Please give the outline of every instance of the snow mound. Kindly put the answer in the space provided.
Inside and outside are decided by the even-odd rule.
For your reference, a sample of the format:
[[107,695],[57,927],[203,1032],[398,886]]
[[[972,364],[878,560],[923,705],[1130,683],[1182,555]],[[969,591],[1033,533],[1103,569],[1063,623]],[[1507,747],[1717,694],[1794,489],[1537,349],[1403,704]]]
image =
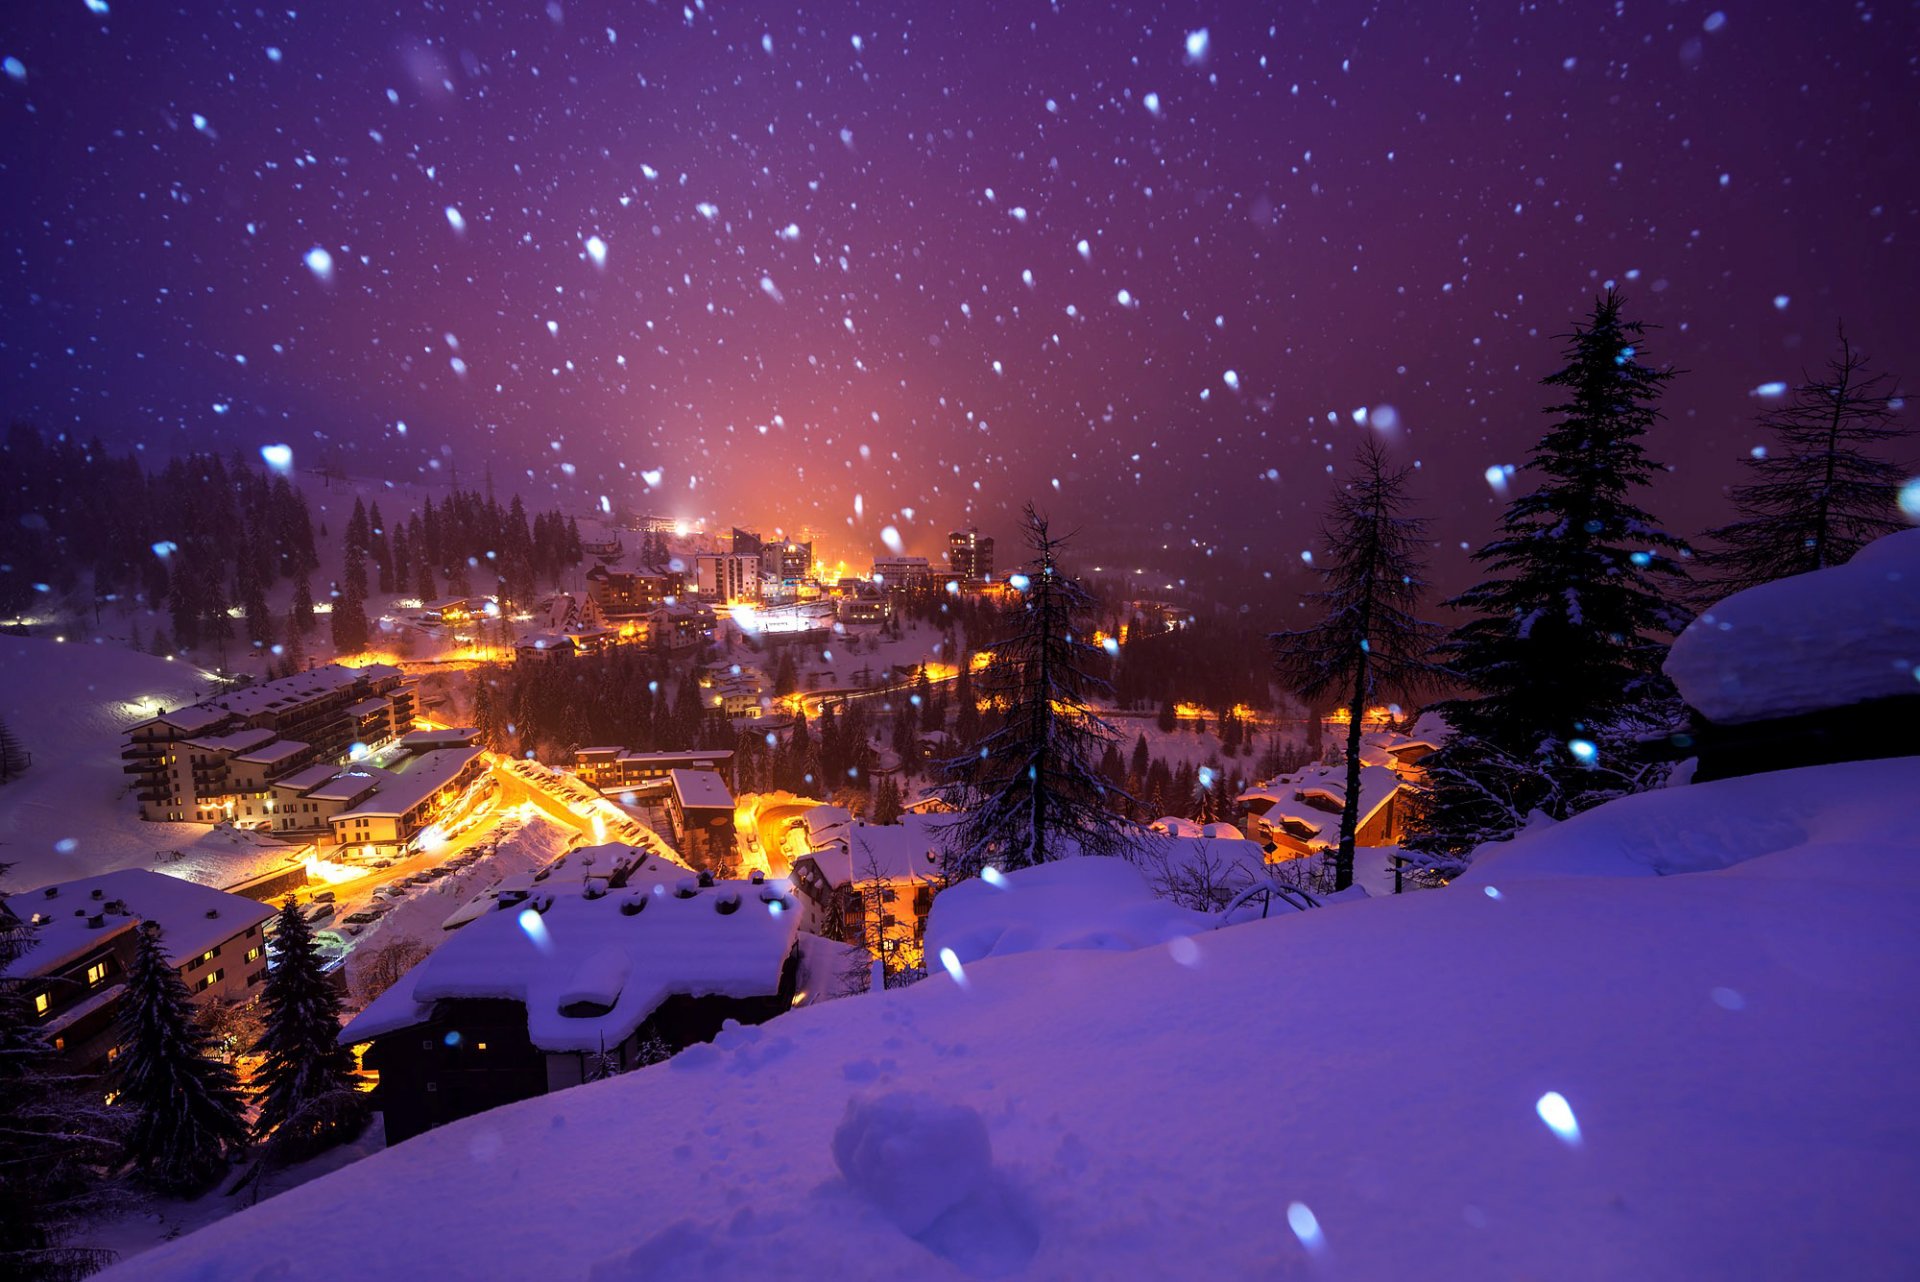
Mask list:
[[848,1185],[908,1235],[920,1234],[951,1209],[975,1194],[985,1183],[992,1170],[991,1142],[981,1113],[967,1105],[944,1102],[922,1092],[901,1092],[851,1099],[831,1142],[834,1159]]
[[1712,723],[1731,724],[1797,715],[1889,696],[1920,694],[1920,528],[1886,536],[1864,547],[1845,565],[1782,579],[1732,595],[1701,615],[1675,641],[1663,668],[1688,705]]
[[1530,878],[1570,876],[1597,877],[1668,876],[1726,868],[1776,852],[1802,847],[1838,849],[1903,841],[1913,829],[1916,799],[1920,797],[1920,756],[1802,768],[1664,789],[1629,796],[1582,813],[1565,822],[1528,829],[1508,841],[1483,847],[1461,883],[1492,886]]
[[1206,914],[1182,908],[1158,897],[1136,866],[1121,858],[1080,857],[1052,862],[1002,875],[997,883],[974,879],[947,889],[936,898],[927,925],[926,948],[929,958],[941,958],[949,949],[962,966],[990,957],[1054,949],[1137,950],[1213,928],[1218,922]]

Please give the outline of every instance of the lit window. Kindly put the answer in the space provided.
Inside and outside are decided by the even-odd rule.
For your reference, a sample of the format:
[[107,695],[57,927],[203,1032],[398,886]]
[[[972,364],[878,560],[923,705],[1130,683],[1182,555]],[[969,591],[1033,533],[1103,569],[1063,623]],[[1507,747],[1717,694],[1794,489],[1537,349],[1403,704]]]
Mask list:
[[35,995],[34,1002],[36,1015],[44,1015],[50,1010],[50,995],[44,991]]
[[98,984],[107,974],[107,965],[105,961],[98,961],[89,966],[86,973],[86,980],[89,985]]

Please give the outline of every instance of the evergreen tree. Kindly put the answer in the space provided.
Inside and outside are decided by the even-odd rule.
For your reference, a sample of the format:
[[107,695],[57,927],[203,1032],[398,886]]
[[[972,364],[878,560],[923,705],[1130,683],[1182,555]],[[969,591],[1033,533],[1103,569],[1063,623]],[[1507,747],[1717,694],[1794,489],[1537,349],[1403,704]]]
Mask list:
[[265,1058],[257,1076],[262,1091],[255,1130],[261,1136],[285,1128],[279,1143],[298,1152],[312,1152],[353,1137],[366,1119],[365,1101],[353,1085],[351,1051],[336,1044],[341,1025],[340,998],[322,972],[309,925],[289,897],[276,919],[271,945],[273,959],[262,994],[265,1030],[256,1049]]
[[1893,419],[1897,391],[1889,374],[1868,374],[1869,359],[1852,346],[1841,329],[1838,348],[1823,377],[1806,377],[1785,405],[1761,414],[1758,421],[1776,441],[1743,461],[1751,480],[1731,493],[1739,519],[1707,533],[1715,547],[1700,558],[1709,570],[1706,583],[1715,599],[1775,579],[1842,564],[1867,542],[1906,527],[1898,511],[1898,494],[1907,474],[1902,466],[1871,452],[1906,433]]
[[1278,674],[1299,698],[1317,708],[1329,694],[1338,698],[1349,712],[1344,803],[1332,872],[1335,891],[1352,885],[1355,839],[1360,815],[1361,737],[1366,709],[1382,689],[1406,696],[1429,684],[1428,658],[1438,630],[1415,615],[1426,582],[1420,549],[1425,537],[1425,521],[1406,515],[1409,468],[1393,469],[1380,442],[1369,436],[1357,452],[1353,472],[1335,496],[1322,533],[1325,555],[1314,564],[1326,587],[1309,598],[1323,611],[1320,621],[1308,629],[1274,634],[1272,640]]
[[134,1119],[126,1150],[136,1170],[161,1191],[183,1195],[203,1188],[226,1171],[230,1155],[243,1148],[247,1139],[244,1104],[230,1066],[215,1057],[211,1038],[196,1022],[186,984],[162,948],[160,927],[151,923],[141,926],[120,1015],[121,1054],[115,1072],[119,1103]]
[[0,1138],[0,1277],[37,1282],[69,1282],[86,1276],[112,1262],[113,1252],[61,1245],[62,1236],[101,1202],[108,1171],[119,1159],[121,1119],[100,1104],[97,1083],[62,1071],[55,1052],[38,1026],[29,1006],[28,982],[38,989],[43,981],[8,976],[9,967],[33,943],[32,930],[0,900]]
[[891,775],[881,779],[876,786],[871,822],[880,825],[894,825],[900,823],[902,812],[902,798],[899,784]]
[[1098,756],[1115,732],[1093,709],[1090,697],[1108,687],[1091,671],[1102,655],[1082,627],[1093,605],[1083,588],[1058,565],[1064,540],[1051,535],[1047,519],[1028,503],[1024,517],[1024,535],[1033,555],[1019,597],[1006,614],[1007,635],[993,646],[984,684],[1005,715],[1000,725],[946,766],[952,780],[942,794],[957,812],[942,830],[951,872],[971,876],[989,864],[1012,869],[1077,854],[1120,855],[1132,845],[1131,827],[1114,813],[1109,783],[1098,772]]
[[29,759],[28,754],[18,737],[14,734],[4,719],[0,719],[0,782],[9,781],[25,770]]
[[1473,692],[1440,705],[1454,733],[1424,764],[1433,786],[1416,807],[1414,836],[1406,844],[1430,859],[1458,861],[1480,843],[1506,837],[1537,808],[1556,819],[1648,781],[1613,750],[1659,724],[1675,701],[1660,669],[1670,637],[1690,616],[1672,597],[1686,582],[1677,560],[1689,550],[1635,502],[1656,471],[1640,440],[1659,418],[1656,402],[1672,371],[1652,368],[1641,360],[1644,326],[1622,318],[1622,299],[1611,290],[1568,339],[1566,366],[1542,381],[1564,396],[1546,412],[1557,418],[1524,467],[1540,483],[1508,506],[1501,535],[1474,555],[1496,575],[1447,603],[1475,615],[1455,628],[1442,649],[1449,671]]

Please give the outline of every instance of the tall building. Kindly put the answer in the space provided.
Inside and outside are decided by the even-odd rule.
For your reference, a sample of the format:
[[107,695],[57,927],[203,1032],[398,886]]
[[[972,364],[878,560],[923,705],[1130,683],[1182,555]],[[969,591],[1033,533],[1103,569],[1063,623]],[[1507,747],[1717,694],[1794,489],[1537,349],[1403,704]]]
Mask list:
[[142,818],[153,821],[233,823],[241,827],[267,827],[273,782],[315,763],[340,763],[383,745],[412,729],[414,693],[397,667],[375,664],[355,669],[332,665],[235,690],[178,710],[163,712],[130,728],[123,771],[134,777]]
[[761,563],[759,555],[740,552],[723,553],[703,552],[696,555],[696,580],[698,596],[706,600],[727,604],[758,601],[761,597]]
[[812,542],[786,541],[764,545],[762,553],[762,573],[777,580],[784,585],[794,585],[812,575],[813,549]]
[[954,578],[963,583],[982,583],[991,580],[993,573],[993,558],[994,540],[990,537],[981,537],[976,527],[967,530],[949,533],[948,570]]
[[871,573],[872,581],[889,591],[915,591],[933,583],[933,570],[925,557],[911,556],[897,556],[873,560]]

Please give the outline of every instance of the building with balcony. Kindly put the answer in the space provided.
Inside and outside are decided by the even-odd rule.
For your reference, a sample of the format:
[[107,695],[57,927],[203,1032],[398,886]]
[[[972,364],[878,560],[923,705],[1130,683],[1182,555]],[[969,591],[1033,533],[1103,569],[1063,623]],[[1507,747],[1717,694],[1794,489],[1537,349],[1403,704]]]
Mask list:
[[275,909],[257,901],[156,872],[132,869],[47,886],[0,901],[0,917],[7,928],[26,927],[32,942],[3,974],[23,992],[29,1016],[70,1068],[88,1073],[104,1069],[119,1053],[115,1024],[140,925],[151,921],[162,929],[162,947],[197,1003],[250,1000],[258,994],[266,975],[266,929]]
[[726,605],[758,602],[762,597],[761,560],[758,553],[721,552],[703,552],[696,555],[696,592],[700,599]]
[[415,693],[398,668],[376,664],[357,669],[333,665],[238,689],[180,709],[162,712],[132,727],[122,756],[144,819],[169,822],[231,822],[240,827],[267,827],[272,782],[316,762],[338,763],[388,743],[412,727]]

